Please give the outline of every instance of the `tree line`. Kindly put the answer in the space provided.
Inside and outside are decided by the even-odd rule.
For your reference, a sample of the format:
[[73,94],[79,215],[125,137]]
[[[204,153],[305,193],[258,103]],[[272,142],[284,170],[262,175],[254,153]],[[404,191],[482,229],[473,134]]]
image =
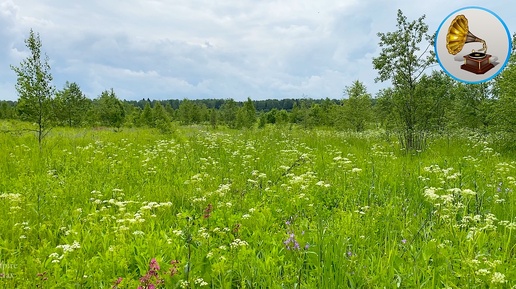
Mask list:
[[421,149],[428,133],[449,131],[464,128],[487,132],[502,132],[509,136],[516,136],[516,59],[514,46],[508,66],[499,76],[489,82],[478,84],[466,84],[457,82],[441,71],[428,71],[437,61],[431,48],[433,36],[428,33],[428,27],[424,22],[425,16],[411,22],[398,10],[396,32],[378,33],[381,51],[379,56],[373,58],[373,66],[379,72],[376,81],[391,81],[392,86],[372,96],[361,81],[356,80],[344,88],[342,99],[293,99],[253,101],[249,98],[241,103],[232,99],[178,100],[157,100],[143,99],[139,101],[120,100],[113,89],[103,91],[94,100],[86,97],[76,82],[67,82],[62,89],[56,90],[51,84],[52,78],[47,56],[42,57],[40,36],[31,30],[26,44],[32,54],[18,66],[10,66],[17,75],[18,102],[0,101],[0,119],[18,119],[35,123],[40,142],[51,127],[58,125],[74,127],[85,126],[106,126],[118,129],[125,127],[148,127],[157,128],[164,133],[172,131],[174,122],[182,125],[203,124],[214,127],[225,126],[234,129],[296,124],[308,129],[316,127],[331,127],[342,130],[362,131],[373,128],[382,128],[397,135],[403,147],[407,149]]

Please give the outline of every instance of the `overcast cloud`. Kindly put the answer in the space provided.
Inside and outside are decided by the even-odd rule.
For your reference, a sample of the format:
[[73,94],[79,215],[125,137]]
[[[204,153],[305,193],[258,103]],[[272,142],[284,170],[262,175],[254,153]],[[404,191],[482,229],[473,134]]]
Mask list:
[[410,21],[425,14],[431,32],[435,31],[447,15],[461,7],[477,5],[492,10],[504,20],[512,35],[516,28],[516,3],[512,1],[455,1],[445,0],[423,1],[321,0],[317,1],[299,0],[235,0],[231,1],[175,0],[78,1],[58,0],[37,1],[21,0],[0,0],[0,99],[17,100],[15,88],[16,78],[9,65],[17,65],[29,54],[24,42],[31,28],[40,35],[44,52],[49,56],[55,88],[61,89],[66,81],[77,82],[89,98],[96,98],[103,90],[112,88],[121,99],[139,100],[143,98],[162,99],[233,98],[237,100],[280,98],[342,98],[343,87],[358,79],[364,83],[372,94],[391,83],[375,83],[376,72],[372,65],[372,58],[379,54],[377,32],[395,31],[397,9],[401,9]]

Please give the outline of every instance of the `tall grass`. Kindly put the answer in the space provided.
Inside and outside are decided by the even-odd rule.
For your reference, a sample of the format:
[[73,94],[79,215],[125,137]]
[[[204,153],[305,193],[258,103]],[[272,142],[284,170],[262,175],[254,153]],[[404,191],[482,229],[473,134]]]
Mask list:
[[0,284],[6,288],[160,288],[510,288],[516,285],[515,164],[512,157],[493,150],[489,141],[473,134],[458,134],[451,137],[432,137],[426,151],[406,154],[395,140],[388,139],[380,132],[353,133],[319,130],[308,131],[275,127],[248,131],[211,130],[200,127],[182,127],[172,135],[160,135],[154,130],[130,129],[119,132],[85,129],[55,129],[45,141],[44,148],[40,153],[36,138],[28,134],[0,134],[0,207],[2,218],[0,225]]

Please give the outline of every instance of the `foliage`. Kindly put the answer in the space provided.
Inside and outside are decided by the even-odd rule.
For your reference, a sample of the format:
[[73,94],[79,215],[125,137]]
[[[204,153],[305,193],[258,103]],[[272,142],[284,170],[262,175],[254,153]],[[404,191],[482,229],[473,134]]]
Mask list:
[[150,102],[146,102],[146,103],[140,116],[140,124],[150,127],[154,127],[154,118],[151,107]]
[[158,128],[161,133],[163,133],[167,134],[172,132],[173,130],[170,117],[166,110],[165,109],[162,105],[161,102],[157,101],[153,109],[153,121],[154,119],[153,127],[154,127]]
[[237,126],[237,114],[239,110],[239,108],[236,102],[232,99],[227,99],[221,107],[221,117],[223,122],[230,128],[236,128]]
[[237,128],[249,128],[253,127],[253,126],[256,121],[256,110],[251,99],[249,97],[242,107],[238,110],[236,122],[237,122]]
[[54,100],[54,105],[56,110],[56,114],[57,120],[61,123],[66,125],[70,127],[74,127],[81,126],[84,124],[86,113],[91,107],[91,101],[84,95],[79,86],[79,85],[74,82],[71,83],[67,82],[62,90],[57,92],[56,96]]
[[[373,64],[378,73],[377,81],[382,81],[391,80],[395,93],[392,95],[395,108],[395,113],[401,122],[399,126],[404,145],[406,149],[420,149],[422,146],[421,137],[420,122],[418,122],[418,108],[421,104],[420,99],[416,94],[419,79],[427,68],[436,61],[432,51],[427,53],[432,43],[432,37],[428,33],[428,25],[424,23],[425,16],[409,22],[400,9],[398,10],[397,17],[397,30],[393,32],[381,33],[377,33],[380,40],[379,45],[382,49],[378,57],[373,58]],[[420,44],[424,41],[428,43],[425,50],[421,52]]]
[[115,128],[120,129],[124,121],[125,117],[125,110],[123,104],[114,93],[113,89],[103,91],[99,97],[96,102],[96,107],[100,121],[101,125]]
[[366,124],[372,120],[372,107],[371,96],[368,92],[364,84],[356,79],[351,86],[347,86],[344,90],[344,94],[347,95],[347,99],[345,99],[343,105],[342,116],[352,129],[358,132],[365,130]]
[[17,80],[16,89],[19,97],[17,108],[20,114],[22,120],[24,120],[35,123],[37,127],[35,130],[37,132],[38,142],[41,145],[42,140],[51,128],[55,119],[55,112],[52,101],[55,90],[51,83],[53,78],[50,72],[50,66],[48,63],[48,55],[43,58],[41,50],[42,44],[40,38],[39,33],[35,33],[31,28],[29,36],[25,41],[26,46],[30,51],[30,55],[20,63],[20,66],[10,66],[17,76]]

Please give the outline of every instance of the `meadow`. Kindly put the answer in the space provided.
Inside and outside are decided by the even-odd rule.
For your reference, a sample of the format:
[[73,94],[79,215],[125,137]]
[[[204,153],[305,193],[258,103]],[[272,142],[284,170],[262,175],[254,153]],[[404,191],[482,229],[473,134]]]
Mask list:
[[54,129],[45,139],[41,152],[33,133],[2,133],[0,140],[0,288],[516,288],[516,216],[515,212],[516,166],[514,154],[498,151],[489,138],[467,132],[429,137],[426,151],[406,153],[394,138],[380,131],[357,133],[330,130],[272,126],[263,129],[243,130],[210,129],[202,126],[177,127],[174,133],[165,135],[151,129],[124,129],[118,133],[108,129]]

